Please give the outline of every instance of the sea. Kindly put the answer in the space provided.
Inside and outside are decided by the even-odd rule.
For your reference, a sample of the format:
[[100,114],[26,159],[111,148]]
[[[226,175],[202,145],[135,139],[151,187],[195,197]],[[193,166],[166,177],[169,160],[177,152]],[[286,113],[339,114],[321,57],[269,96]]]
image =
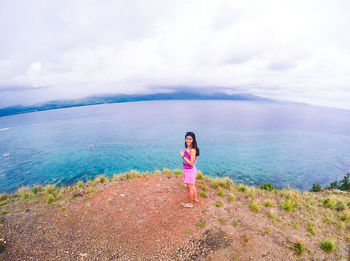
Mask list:
[[203,174],[215,177],[229,176],[237,183],[257,186],[268,182],[279,188],[294,188],[302,190],[309,190],[314,182],[324,186],[335,180],[340,180],[350,169],[350,111],[286,102],[210,100],[166,100],[164,101],[148,101],[105,104],[41,111],[0,117],[0,192],[13,192],[22,186],[30,186],[37,184],[71,185],[80,180],[86,181],[104,173],[108,177],[132,170],[153,172],[164,168],[173,169],[182,169],[182,161],[179,151],[184,149],[185,133],[190,130],[195,133],[200,153],[197,159],[196,166]]

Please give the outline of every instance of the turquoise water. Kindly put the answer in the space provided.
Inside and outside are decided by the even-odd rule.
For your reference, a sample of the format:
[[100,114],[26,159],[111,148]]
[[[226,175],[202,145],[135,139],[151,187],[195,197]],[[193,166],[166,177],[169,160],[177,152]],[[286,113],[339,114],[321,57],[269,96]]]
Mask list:
[[182,162],[178,152],[184,147],[184,135],[187,130],[195,132],[201,153],[197,161],[197,168],[205,174],[216,176],[230,176],[237,182],[241,182],[251,185],[258,185],[269,182],[280,188],[288,186],[304,190],[309,189],[314,181],[324,185],[334,180],[342,178],[350,168],[350,111],[324,108],[297,104],[242,101],[179,101],[173,100],[106,104],[45,111],[0,117],[0,191],[10,192],[23,185],[55,183],[59,184],[71,184],[79,180],[87,180],[101,174],[110,176],[133,169],[141,171],[151,171],[164,168],[182,168]]

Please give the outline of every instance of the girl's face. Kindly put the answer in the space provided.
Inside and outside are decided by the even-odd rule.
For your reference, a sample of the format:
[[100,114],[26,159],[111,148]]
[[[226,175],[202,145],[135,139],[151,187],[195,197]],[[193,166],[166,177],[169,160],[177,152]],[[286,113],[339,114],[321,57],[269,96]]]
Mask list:
[[193,141],[193,139],[189,134],[188,137],[187,135],[185,139],[187,146],[191,146]]

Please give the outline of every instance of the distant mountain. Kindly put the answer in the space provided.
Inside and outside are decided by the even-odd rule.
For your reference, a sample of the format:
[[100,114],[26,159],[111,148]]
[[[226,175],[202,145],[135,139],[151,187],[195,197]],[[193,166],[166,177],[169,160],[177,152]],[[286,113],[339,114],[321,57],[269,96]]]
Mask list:
[[166,93],[144,94],[136,94],[128,95],[124,94],[102,95],[95,95],[79,99],[69,100],[55,100],[29,106],[17,105],[0,109],[0,116],[6,116],[15,114],[24,113],[47,110],[63,108],[82,106],[112,103],[116,103],[138,101],[165,100],[240,100],[263,101],[273,101],[273,100],[261,97],[246,93],[236,94],[229,94],[222,92],[202,93],[191,91],[176,91],[178,92]]

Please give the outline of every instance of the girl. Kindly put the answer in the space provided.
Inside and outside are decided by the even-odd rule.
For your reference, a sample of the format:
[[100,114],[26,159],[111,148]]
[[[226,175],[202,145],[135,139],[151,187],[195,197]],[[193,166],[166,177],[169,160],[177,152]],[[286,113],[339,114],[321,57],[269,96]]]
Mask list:
[[185,145],[186,151],[180,150],[180,154],[183,159],[183,180],[187,187],[188,191],[189,202],[183,204],[184,207],[191,208],[193,207],[193,200],[198,203],[198,199],[197,192],[195,187],[195,183],[197,171],[195,164],[196,160],[199,155],[199,149],[196,140],[194,132],[187,132],[185,136]]

